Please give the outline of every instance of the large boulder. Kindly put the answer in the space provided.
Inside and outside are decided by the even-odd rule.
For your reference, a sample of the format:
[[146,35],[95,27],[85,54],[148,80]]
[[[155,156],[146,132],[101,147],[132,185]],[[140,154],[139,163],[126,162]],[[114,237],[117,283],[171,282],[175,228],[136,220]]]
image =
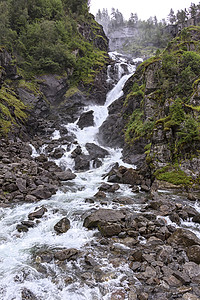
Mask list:
[[54,229],[57,233],[63,233],[67,232],[70,228],[70,222],[68,218],[64,217],[65,218],[62,218],[59,222],[55,224]]
[[47,213],[47,209],[44,207],[40,207],[42,208],[36,208],[36,210],[28,215],[29,220],[32,220],[42,218],[42,217],[45,213],[46,211]]
[[85,148],[86,146],[87,151],[88,151],[91,158],[92,159],[100,158],[104,158],[107,155],[109,155],[109,152],[105,149],[104,149],[97,145],[93,143],[86,143]]
[[82,155],[78,155],[74,158],[75,164],[75,170],[80,171],[86,171],[90,169],[90,157],[89,155],[81,154]]
[[97,227],[103,236],[108,237],[115,236],[113,235],[118,235],[122,230],[122,224],[125,220],[125,216],[124,212],[119,211],[110,209],[100,209],[87,217],[86,217],[83,225],[89,229]]
[[179,228],[167,239],[168,244],[172,245],[176,245],[184,247],[189,247],[195,245],[200,245],[200,240],[194,233],[189,230],[181,228]]
[[140,176],[136,170],[132,168],[127,168],[123,166],[118,167],[117,165],[115,168],[114,166],[108,174],[107,173],[108,178],[108,182],[119,183],[125,184],[136,185],[141,184],[141,180]]
[[82,130],[85,127],[94,126],[94,118],[93,113],[95,113],[92,110],[82,113],[77,123],[77,124]]

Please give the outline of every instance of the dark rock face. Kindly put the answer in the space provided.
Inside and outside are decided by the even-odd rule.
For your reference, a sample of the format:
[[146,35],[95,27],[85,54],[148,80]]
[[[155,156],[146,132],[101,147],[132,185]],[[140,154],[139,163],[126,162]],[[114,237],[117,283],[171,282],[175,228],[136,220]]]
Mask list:
[[0,65],[2,68],[1,72],[0,73],[0,86],[3,82],[3,81],[6,77],[10,79],[14,79],[14,80],[18,78],[19,76],[17,74],[17,69],[15,64],[13,64],[13,59],[11,55],[4,49],[1,49],[0,52]]
[[89,153],[91,160],[99,158],[103,158],[107,155],[109,155],[109,152],[108,151],[93,143],[86,143],[85,148],[86,146],[86,148]]
[[109,115],[105,121],[101,126],[99,129],[98,138],[100,142],[104,145],[106,145],[112,147],[122,147],[124,146],[124,142],[123,135],[122,131],[125,125],[125,121],[124,121],[122,116],[123,106],[123,101],[120,97],[119,99],[113,102],[109,107]]
[[64,78],[60,78],[60,76],[56,75],[43,75],[38,78],[38,80],[40,83],[40,89],[41,91],[45,96],[49,102],[53,105],[57,104],[58,105],[63,99],[68,87],[67,82],[67,78],[63,77]]
[[94,122],[93,111],[87,111],[89,112],[82,113],[77,123],[77,124],[82,130],[85,127],[93,126],[94,124]]

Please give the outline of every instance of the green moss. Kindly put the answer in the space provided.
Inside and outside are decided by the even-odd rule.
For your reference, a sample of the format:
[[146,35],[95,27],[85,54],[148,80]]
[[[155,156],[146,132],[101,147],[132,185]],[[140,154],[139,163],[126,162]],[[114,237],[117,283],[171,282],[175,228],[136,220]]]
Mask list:
[[200,106],[196,106],[185,104],[185,107],[189,108],[195,111],[200,112]]
[[154,174],[154,175],[156,178],[156,179],[168,182],[175,185],[182,185],[186,186],[191,185],[193,184],[192,177],[187,175],[184,171],[181,170],[179,166],[175,165],[174,166],[168,165],[170,166],[167,166],[157,170]]
[[133,98],[140,99],[142,100],[144,96],[144,88],[145,88],[144,84],[139,86],[137,82],[136,81],[133,85],[131,92],[127,94],[126,98],[123,105],[126,106],[127,106],[129,100]]
[[37,95],[41,94],[39,87],[37,83],[36,81],[35,83],[35,80],[28,81],[24,79],[20,79],[22,80],[19,80],[18,85],[19,88],[24,88],[30,91],[31,92],[33,92],[35,96],[39,96]]
[[65,94],[65,98],[69,98],[73,96],[75,94],[79,92],[80,92],[78,88],[79,87],[72,87],[70,88],[69,88]]
[[156,122],[148,120],[144,122],[143,117],[143,113],[140,109],[136,109],[133,113],[129,118],[129,121],[125,129],[125,141],[128,143],[133,143],[140,138],[145,136],[148,137],[152,132],[152,130]]
[[13,90],[9,88],[4,85],[4,86],[1,87],[0,92],[0,101],[1,99],[0,106],[0,134],[6,134],[11,130],[12,126],[13,125],[17,125],[22,122],[24,122],[27,118],[26,107],[17,97]]

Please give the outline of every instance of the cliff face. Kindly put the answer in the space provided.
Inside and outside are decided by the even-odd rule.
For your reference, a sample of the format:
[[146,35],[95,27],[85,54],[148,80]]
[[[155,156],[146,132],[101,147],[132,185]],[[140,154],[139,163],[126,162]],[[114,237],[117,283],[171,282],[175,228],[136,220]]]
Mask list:
[[[162,54],[146,61],[140,66],[124,87],[124,96],[115,103],[110,109],[110,116],[106,123],[101,127],[100,134],[103,141],[108,141],[107,137],[111,131],[113,138],[120,131],[121,137],[119,145],[124,147],[124,159],[131,162],[139,166],[146,164],[146,170],[152,181],[156,179],[168,182],[175,185],[184,184],[188,186],[199,184],[199,173],[198,169],[200,161],[199,151],[200,143],[200,124],[199,120],[200,102],[200,47],[200,27],[190,27],[182,31],[177,38],[173,40]],[[117,118],[117,122],[112,122]],[[109,141],[112,145],[113,140]],[[121,111],[119,119],[119,110]]]
[[[12,55],[12,51],[6,50],[11,48],[8,36],[4,37],[5,45],[1,48],[0,55],[0,95],[1,99],[0,108],[0,135],[15,135],[22,138],[28,138],[25,128],[26,127],[31,134],[41,130],[47,126],[45,123],[47,119],[51,122],[70,122],[75,120],[79,111],[90,102],[102,104],[105,100],[106,94],[109,88],[106,84],[107,72],[107,66],[109,59],[107,54],[108,46],[108,41],[101,26],[95,21],[92,15],[85,10],[83,18],[82,13],[67,11],[67,15],[60,17],[51,17],[51,20],[43,18],[36,20],[30,18],[32,12],[28,10],[29,16],[29,23],[25,24],[23,30],[21,27],[16,30],[17,19],[9,30],[16,33],[14,43],[18,45]],[[51,28],[45,35],[49,35],[48,40],[40,45],[40,35],[45,33],[45,26],[49,24]],[[38,42],[36,48],[28,48],[34,40],[34,33],[38,38]],[[30,35],[29,31],[33,27],[38,30]],[[58,43],[57,47],[59,54],[54,51],[54,43]],[[38,68],[34,62],[38,58]],[[46,50],[46,57],[41,57],[43,56]],[[12,13],[8,9],[8,15]],[[62,7],[61,12],[65,10]],[[43,29],[43,33],[39,31]],[[24,48],[19,48],[23,45]],[[65,48],[64,52],[61,51]]]

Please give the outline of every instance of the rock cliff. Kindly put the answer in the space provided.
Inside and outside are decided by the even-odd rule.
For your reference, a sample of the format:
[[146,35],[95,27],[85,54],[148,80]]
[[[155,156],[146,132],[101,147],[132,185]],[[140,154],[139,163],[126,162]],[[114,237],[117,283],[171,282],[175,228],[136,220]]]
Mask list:
[[134,163],[139,167],[144,166],[146,174],[152,181],[157,180],[167,182],[172,186],[183,185],[189,187],[199,186],[199,173],[198,168],[200,159],[198,150],[200,145],[199,122],[200,92],[199,80],[200,58],[199,47],[200,31],[199,27],[189,27],[181,32],[168,46],[163,53],[146,61],[139,66],[135,74],[129,79],[124,88],[124,95],[109,107],[110,114],[108,119],[102,126],[100,130],[100,139],[111,146],[123,146],[124,159],[129,162]]

